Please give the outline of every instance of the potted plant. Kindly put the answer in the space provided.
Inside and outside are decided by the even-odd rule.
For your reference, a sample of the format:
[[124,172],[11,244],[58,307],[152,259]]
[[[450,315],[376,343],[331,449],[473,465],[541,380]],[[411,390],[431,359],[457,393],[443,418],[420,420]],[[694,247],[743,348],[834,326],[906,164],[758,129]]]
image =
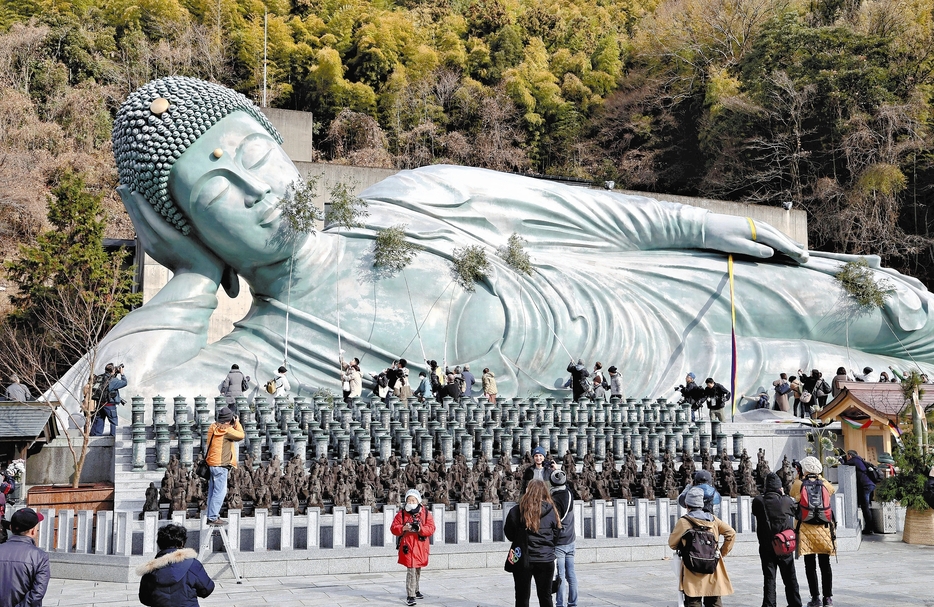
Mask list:
[[924,487],[929,471],[934,463],[934,454],[921,449],[915,435],[906,433],[903,438],[903,443],[895,449],[893,454],[898,471],[896,475],[886,479],[876,488],[875,498],[880,501],[896,501],[906,508],[906,516],[902,541],[912,544],[934,545],[934,509],[930,508],[923,495]]

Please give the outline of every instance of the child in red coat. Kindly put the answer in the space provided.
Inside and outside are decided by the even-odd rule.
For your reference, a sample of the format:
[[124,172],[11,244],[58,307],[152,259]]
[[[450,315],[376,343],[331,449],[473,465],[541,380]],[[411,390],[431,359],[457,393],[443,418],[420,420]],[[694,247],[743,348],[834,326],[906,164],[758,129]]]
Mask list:
[[406,584],[407,598],[407,605],[414,606],[416,599],[424,598],[419,589],[420,572],[422,568],[427,566],[430,552],[429,538],[435,533],[435,524],[431,515],[427,508],[422,506],[420,493],[415,489],[409,489],[405,495],[404,508],[397,513],[391,525],[392,535],[401,536],[399,543],[399,557],[398,562],[407,568]]

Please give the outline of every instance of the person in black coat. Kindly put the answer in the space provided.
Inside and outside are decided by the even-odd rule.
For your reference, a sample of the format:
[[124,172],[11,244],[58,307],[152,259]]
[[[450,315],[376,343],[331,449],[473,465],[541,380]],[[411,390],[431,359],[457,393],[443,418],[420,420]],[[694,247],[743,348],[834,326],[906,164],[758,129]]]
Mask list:
[[139,589],[139,599],[142,604],[151,607],[199,607],[198,598],[206,598],[213,592],[215,585],[198,560],[196,551],[184,547],[187,540],[187,530],[180,525],[170,524],[160,528],[157,537],[158,552],[155,559],[137,568],[137,574],[142,576]]
[[764,578],[762,607],[776,607],[776,568],[781,572],[788,607],[801,607],[802,603],[795,568],[793,555],[776,555],[772,543],[775,533],[793,528],[795,509],[795,503],[792,498],[784,494],[781,480],[774,472],[770,472],[765,479],[765,493],[755,498],[752,504],[752,513],[756,517],[760,559]]
[[555,547],[559,537],[561,526],[555,511],[554,504],[543,481],[533,480],[519,501],[519,505],[511,510],[507,516],[504,525],[504,534],[506,538],[522,547],[525,557],[520,561],[521,565],[513,570],[515,589],[515,607],[528,607],[531,593],[531,582],[534,577],[540,607],[552,607],[551,589],[554,573]]
[[934,468],[933,466],[929,472],[929,475],[924,486],[922,496],[930,507],[934,509]]
[[858,505],[863,513],[863,535],[873,535],[870,505],[872,492],[875,490],[876,486],[868,474],[868,469],[866,463],[858,454],[855,450],[850,450],[841,456],[841,463],[845,465],[854,467],[856,469],[857,491]]
[[582,396],[590,391],[590,383],[587,379],[591,376],[582,359],[578,359],[577,363],[572,362],[568,365],[567,370],[571,375],[571,384],[573,399],[574,402],[578,402]]

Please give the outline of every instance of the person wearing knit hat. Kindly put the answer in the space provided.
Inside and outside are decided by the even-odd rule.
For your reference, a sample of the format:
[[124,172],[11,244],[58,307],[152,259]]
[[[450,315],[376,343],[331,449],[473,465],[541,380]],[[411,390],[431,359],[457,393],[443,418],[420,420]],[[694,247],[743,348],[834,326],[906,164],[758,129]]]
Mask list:
[[[798,527],[797,550],[799,555],[804,557],[805,571],[811,598],[806,607],[828,607],[833,605],[832,574],[830,556],[835,555],[835,520],[828,523],[809,522],[803,519]],[[819,510],[829,508],[831,497],[835,490],[833,486],[821,476],[823,467],[819,459],[813,456],[807,456],[800,461],[800,477],[793,482],[789,492],[790,496],[800,504],[805,494],[812,510]],[[818,579],[818,565],[821,571]]]
[[787,552],[793,547],[783,542],[779,551],[773,547],[776,534],[784,532],[794,533],[795,502],[792,498],[784,494],[782,481],[776,473],[770,471],[764,480],[762,495],[755,497],[752,503],[752,513],[756,520],[756,533],[759,546],[758,550],[763,576],[763,596],[762,607],[777,607],[776,586],[777,571],[781,574],[785,597],[788,607],[798,607],[802,605],[793,554]]
[[420,492],[412,487],[405,494],[402,509],[396,513],[390,528],[392,534],[398,537],[398,562],[407,568],[406,583],[406,605],[415,605],[416,599],[424,599],[419,587],[421,569],[428,565],[430,550],[429,538],[435,533],[435,524],[431,513],[422,505]]
[[245,433],[238,419],[230,408],[225,406],[217,412],[216,422],[210,426],[207,434],[206,455],[205,460],[210,470],[208,486],[207,509],[207,523],[214,526],[227,524],[220,517],[220,511],[227,493],[227,482],[230,469],[237,468],[237,447],[236,443],[244,439]]
[[[725,566],[725,558],[732,548],[736,537],[736,532],[727,522],[704,510],[705,500],[704,490],[699,486],[692,486],[684,493],[684,503],[688,513],[679,519],[669,537],[669,546],[681,556],[681,565],[679,569],[679,589],[684,595],[684,607],[721,607],[721,596],[733,594],[734,590]],[[695,571],[689,556],[691,552],[688,542],[689,536],[706,531],[712,534],[714,542],[718,545],[722,536],[723,542],[719,549],[719,558],[712,573],[703,573]]]
[[713,485],[712,476],[707,470],[702,469],[695,472],[692,484],[687,486],[678,497],[678,503],[683,507],[688,508],[685,500],[687,492],[693,488],[697,487],[703,491],[704,499],[703,509],[708,512],[713,513],[716,509],[718,512],[722,497]]
[[527,468],[523,474],[522,485],[521,483],[520,493],[524,493],[529,483],[533,480],[539,480],[544,481],[548,486],[550,479],[550,472],[557,469],[556,463],[548,460],[548,455],[545,449],[539,445],[532,450],[532,465]]
[[574,494],[572,490],[567,484],[567,474],[561,470],[552,470],[548,478],[551,485],[551,497],[554,504],[556,515],[560,521],[561,527],[557,534],[555,548],[556,571],[559,582],[559,587],[556,594],[556,607],[576,607],[578,599],[578,587],[574,562],[576,550],[575,516],[573,507],[574,499]]

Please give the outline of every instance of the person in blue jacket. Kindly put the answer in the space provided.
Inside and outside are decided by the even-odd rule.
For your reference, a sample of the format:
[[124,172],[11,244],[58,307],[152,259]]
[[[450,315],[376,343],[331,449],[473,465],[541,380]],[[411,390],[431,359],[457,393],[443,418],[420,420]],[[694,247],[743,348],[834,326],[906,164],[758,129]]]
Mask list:
[[695,472],[692,484],[684,489],[678,498],[678,502],[683,508],[687,508],[686,501],[686,494],[690,488],[696,486],[701,488],[704,493],[704,503],[703,510],[713,514],[719,514],[719,506],[721,502],[721,496],[713,485],[712,476],[707,470],[702,469]]
[[157,537],[158,552],[155,559],[137,568],[137,574],[142,576],[139,589],[139,599],[142,604],[151,607],[199,607],[198,598],[206,598],[213,592],[215,585],[197,558],[197,554],[194,550],[184,547],[187,540],[187,530],[180,525],[170,524],[160,528]]

